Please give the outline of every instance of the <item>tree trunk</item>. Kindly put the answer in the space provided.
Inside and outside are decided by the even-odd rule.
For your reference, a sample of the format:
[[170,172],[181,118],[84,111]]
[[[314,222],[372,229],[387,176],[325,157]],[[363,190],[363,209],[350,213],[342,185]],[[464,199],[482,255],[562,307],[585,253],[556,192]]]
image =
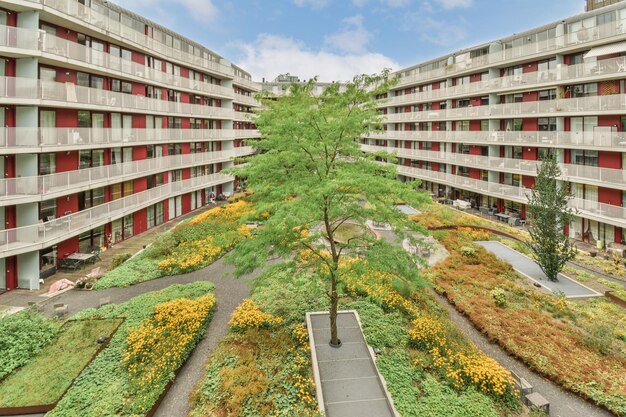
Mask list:
[[331,279],[330,300],[331,304],[330,309],[330,324],[331,338],[330,345],[333,347],[338,347],[342,344],[338,337],[337,325],[338,305],[337,283],[337,279],[336,272],[332,271],[331,274]]

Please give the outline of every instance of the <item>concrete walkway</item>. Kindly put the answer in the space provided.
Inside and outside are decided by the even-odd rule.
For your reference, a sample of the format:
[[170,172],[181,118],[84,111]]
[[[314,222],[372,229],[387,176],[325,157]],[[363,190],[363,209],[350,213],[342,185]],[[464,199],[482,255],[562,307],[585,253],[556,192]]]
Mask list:
[[118,304],[145,293],[160,290],[174,284],[183,284],[201,281],[212,281],[215,285],[215,290],[218,306],[217,310],[204,336],[182,369],[171,388],[158,409],[156,416],[169,417],[187,415],[190,407],[188,401],[191,393],[202,376],[205,362],[228,330],[228,322],[234,310],[239,303],[250,294],[249,281],[263,272],[258,270],[241,278],[235,278],[232,274],[235,268],[231,265],[226,265],[222,258],[203,269],[183,275],[166,277],[142,283],[126,288],[115,288],[99,291],[69,291],[40,304],[44,314],[51,316],[53,312],[53,303],[64,303],[68,305],[69,315],[74,314],[87,308],[98,307],[101,298],[110,297],[111,303]]
[[562,292],[568,298],[595,297],[600,297],[604,295],[562,274],[558,274],[558,281],[550,281],[536,262],[530,258],[518,252],[499,242],[493,241],[475,242],[494,254],[500,259],[510,264],[518,272],[525,277],[552,292]]

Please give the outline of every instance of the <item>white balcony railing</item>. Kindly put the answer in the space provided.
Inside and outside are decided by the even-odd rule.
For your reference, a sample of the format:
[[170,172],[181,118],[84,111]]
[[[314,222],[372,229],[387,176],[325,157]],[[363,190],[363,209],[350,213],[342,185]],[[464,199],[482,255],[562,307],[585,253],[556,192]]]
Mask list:
[[158,83],[169,88],[174,87],[187,89],[213,95],[217,95],[232,99],[234,93],[232,88],[191,79],[158,70],[130,60],[126,60],[92,48],[50,34],[43,31],[0,25],[0,47],[24,49],[31,53],[38,51],[55,56],[64,61],[73,60],[94,66],[110,75],[115,73],[127,75],[136,78],[141,78],[151,83]]
[[581,132],[529,131],[497,131],[492,132],[486,131],[388,131],[381,133],[370,134],[370,139],[389,140],[446,142],[451,142],[484,145],[529,145],[541,147],[566,148],[582,148],[612,150],[626,152],[626,133],[622,132],[601,131]]
[[254,129],[236,129],[232,131],[234,132],[234,138],[239,139],[249,139],[260,138],[261,136],[260,132],[258,130]]
[[523,58],[527,59],[533,56],[550,55],[563,50],[593,45],[603,42],[610,43],[625,38],[626,32],[626,20],[618,20],[594,27],[583,27],[578,32],[564,34],[540,41],[530,42],[514,47],[505,47],[502,42],[495,42],[490,45],[491,53],[475,58],[469,58],[468,54],[460,53],[456,55],[466,57],[464,60],[436,69],[416,74],[409,74],[400,78],[398,86],[403,86],[421,83],[438,78],[452,77],[456,74],[469,72],[487,66],[497,64],[501,67],[505,62]]
[[198,69],[232,77],[233,71],[232,66],[219,63],[220,58],[216,56],[210,57],[207,51],[198,49],[197,53],[189,53],[165,44],[147,36],[143,29],[139,31],[123,24],[118,20],[101,13],[74,0],[26,0],[33,3],[41,5],[45,10],[55,14],[63,14],[65,19],[81,21],[93,27],[92,29],[102,31],[108,36],[118,37],[121,42],[131,45],[140,50],[149,50],[168,59],[177,61],[184,65],[193,65]]
[[171,197],[191,192],[197,190],[233,181],[233,177],[218,173],[169,183],[76,213],[67,215],[44,223],[10,229],[0,230],[0,251],[4,257],[39,249],[52,245],[104,224]]
[[[433,182],[487,195],[511,201],[514,201],[526,204],[528,200],[529,189],[474,179],[451,174],[404,166],[397,166],[398,173],[405,176]],[[626,207],[617,206],[584,199],[574,198],[569,200],[569,206],[575,210],[576,215],[615,225],[619,227],[626,227]]]
[[[362,145],[362,149],[367,152],[376,152],[383,151],[394,154],[402,158],[462,166],[478,169],[519,174],[527,176],[536,176],[539,162],[530,160],[494,157],[437,151],[397,148],[367,145]],[[562,172],[561,180],[587,184],[597,184],[618,189],[626,189],[626,169],[616,169],[566,164],[559,164]]]
[[[20,151],[47,152],[69,148],[75,149],[86,148],[122,146],[184,142],[197,142],[231,140],[235,137],[235,130],[209,129],[139,129],[131,128],[127,129],[115,128],[0,128],[0,153],[6,153]],[[257,130],[247,130],[251,138]]]
[[576,98],[525,102],[493,105],[471,106],[460,108],[441,110],[430,110],[415,112],[394,113],[383,116],[386,122],[394,123],[401,122],[413,122],[434,121],[454,119],[458,120],[477,119],[498,118],[556,116],[583,114],[596,114],[622,112],[626,112],[626,94],[614,94],[616,95],[595,96]]
[[[182,169],[191,167],[228,161],[236,157],[252,154],[252,147],[241,147],[228,151],[206,152],[181,155],[174,155],[95,167],[40,176],[0,179],[0,204],[14,204],[13,198],[36,197],[35,201],[45,200],[57,196],[75,192],[81,189],[91,189],[114,183],[137,178],[174,169]],[[20,203],[26,202],[20,199]]]
[[[43,103],[33,103],[60,107],[89,106],[105,107],[109,111],[132,112],[148,112],[199,117],[207,117],[227,119],[233,119],[233,109],[167,101],[100,89],[84,87],[69,83],[62,83],[25,78],[5,77],[0,77],[0,100],[8,100],[13,104],[18,100],[41,100]],[[19,104],[31,104],[26,101]]]
[[242,94],[237,94],[237,92],[234,96],[234,101],[237,103],[241,103],[248,106],[253,107],[259,107],[260,103],[256,101],[254,97]]
[[450,99],[458,97],[477,95],[481,96],[507,89],[523,89],[527,90],[538,89],[544,86],[551,86],[575,82],[587,82],[591,79],[602,79],[620,77],[626,75],[626,57],[618,57],[595,62],[587,62],[575,65],[558,64],[556,69],[545,71],[538,71],[509,76],[499,77],[481,81],[427,91],[395,96],[381,102],[383,107],[389,107]]

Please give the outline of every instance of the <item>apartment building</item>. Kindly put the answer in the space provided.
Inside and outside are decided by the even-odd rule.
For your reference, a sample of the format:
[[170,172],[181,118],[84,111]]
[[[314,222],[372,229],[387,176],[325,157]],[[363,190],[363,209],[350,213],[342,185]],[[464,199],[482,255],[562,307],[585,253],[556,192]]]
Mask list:
[[105,1],[91,0],[2,0],[0,4],[0,97],[2,101],[0,145],[0,289],[38,288],[40,279],[53,273],[62,260],[76,253],[87,253],[96,248],[107,247],[209,203],[210,193],[230,195],[237,186],[235,178],[220,171],[233,165],[235,157],[250,154],[252,149],[243,145],[243,140],[257,137],[255,126],[247,116],[256,103],[252,96],[261,86],[251,81],[250,75],[210,50],[139,16]]
[[569,204],[576,210],[576,220],[565,229],[572,238],[592,242],[601,241],[615,245],[623,244],[626,235],[626,2],[617,3],[502,39],[456,52],[397,72],[399,83],[381,99],[380,111],[384,115],[385,131],[363,140],[363,148],[368,151],[387,150],[398,154],[401,179],[416,178],[435,196],[451,200],[462,199],[485,211],[506,214],[501,218],[517,222],[526,218],[527,195],[535,180],[538,160],[545,154],[556,154],[563,173],[561,180],[574,194]]

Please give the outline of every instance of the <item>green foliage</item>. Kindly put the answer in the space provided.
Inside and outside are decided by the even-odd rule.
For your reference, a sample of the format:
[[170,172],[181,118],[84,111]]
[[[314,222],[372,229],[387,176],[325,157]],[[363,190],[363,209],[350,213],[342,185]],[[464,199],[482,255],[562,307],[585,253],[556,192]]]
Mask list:
[[288,323],[301,323],[304,319],[306,311],[322,311],[328,309],[328,299],[324,292],[324,285],[322,281],[302,271],[298,271],[295,263],[284,263],[273,266],[254,280],[252,298],[265,312],[282,317]]
[[611,353],[613,349],[613,341],[614,337],[612,328],[606,325],[597,325],[590,328],[588,333],[584,336],[583,340],[586,346],[597,351],[603,355],[607,355]]
[[359,314],[365,336],[369,345],[373,347],[380,348],[390,347],[391,348],[406,347],[408,341],[408,337],[403,317],[399,312],[389,313],[385,313],[383,309],[369,300],[365,299],[361,299],[349,303],[341,307],[350,310],[356,310]]
[[558,183],[557,179],[561,176],[561,171],[554,155],[544,159],[538,169],[538,175],[529,197],[528,210],[531,220],[529,231],[531,237],[530,248],[539,265],[549,279],[554,281],[567,262],[575,258],[576,254],[575,246],[564,233],[564,227],[570,224],[573,218],[573,211],[568,205],[569,192],[565,186]]
[[14,370],[26,364],[34,358],[46,345],[52,341],[58,332],[60,327],[60,323],[56,321],[45,318],[41,315],[29,309],[4,317],[0,319],[0,381]]
[[118,254],[114,256],[113,257],[110,265],[109,270],[111,270],[115,269],[128,260],[132,257],[132,254],[128,253],[124,253],[122,254]]
[[121,322],[120,318],[109,320],[89,320],[68,322],[55,340],[44,348],[27,364],[7,377],[0,385],[0,407],[19,407],[51,404],[57,401],[70,384],[100,347],[96,340],[101,336],[109,336]]
[[[348,253],[363,253],[377,240],[371,234],[365,233],[343,240],[334,236],[346,221],[358,228],[364,228],[367,220],[376,220],[394,225],[398,234],[403,236],[406,229],[415,230],[416,224],[394,207],[395,202],[403,201],[416,207],[428,200],[427,194],[415,192],[416,183],[398,183],[395,164],[384,165],[376,162],[376,156],[392,160],[392,156],[388,154],[375,155],[362,152],[358,139],[373,130],[382,129],[373,96],[388,90],[392,82],[388,81],[389,70],[377,75],[356,77],[342,89],[338,83],[332,84],[318,96],[314,94],[315,80],[303,85],[293,84],[288,95],[276,100],[270,97],[260,97],[265,109],[260,111],[255,122],[263,138],[249,143],[261,152],[249,160],[249,164],[233,168],[230,172],[245,180],[255,192],[251,197],[257,209],[256,217],[269,212],[269,217],[253,238],[240,243],[231,259],[236,265],[237,273],[241,274],[261,266],[270,255],[290,256],[294,250],[308,250],[312,255],[307,261],[330,281],[331,315],[335,315],[338,301],[338,269],[340,258]],[[336,327],[331,332],[332,341],[336,342]]]
[[100,290],[115,287],[128,287],[137,283],[159,278],[166,274],[158,266],[158,262],[148,256],[147,251],[144,251],[136,256],[131,260],[110,271],[97,281],[94,287],[96,290]]
[[95,417],[133,415],[143,415],[147,412],[146,406],[155,402],[162,392],[167,381],[153,385],[149,391],[143,392],[141,396],[134,397],[128,373],[123,363],[123,356],[127,333],[130,329],[139,325],[152,314],[156,305],[179,298],[196,299],[213,291],[214,285],[208,282],[197,282],[192,284],[171,286],[159,291],[144,294],[119,305],[107,305],[100,308],[84,310],[73,317],[77,319],[88,318],[108,318],[125,317],[126,321],[111,340],[109,346],[99,354],[96,358],[80,375],[54,410],[47,414],[48,417]]
[[503,288],[497,287],[490,291],[491,298],[492,298],[495,304],[499,307],[505,307],[507,303],[506,292]]

